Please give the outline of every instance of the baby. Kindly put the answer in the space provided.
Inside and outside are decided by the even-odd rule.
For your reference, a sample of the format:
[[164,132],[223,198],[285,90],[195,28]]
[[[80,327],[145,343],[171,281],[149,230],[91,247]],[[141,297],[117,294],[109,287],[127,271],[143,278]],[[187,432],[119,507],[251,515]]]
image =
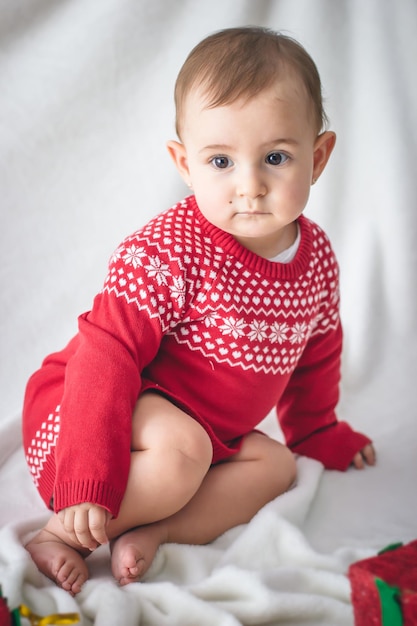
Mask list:
[[[178,76],[175,92],[178,141],[168,141],[168,151],[192,194],[125,239],[113,255],[102,291],[96,297],[90,310],[79,317],[79,332],[62,351],[48,356],[27,385],[23,416],[23,434],[27,461],[41,497],[53,513],[47,524],[26,546],[39,569],[74,596],[89,576],[84,558],[99,545],[110,542],[113,575],[122,585],[140,580],[150,566],[159,546],[166,542],[206,544],[234,526],[248,522],[261,507],[290,488],[296,477],[295,453],[318,459],[328,468],[343,470],[376,462],[371,440],[337,419],[342,333],[339,315],[338,266],[328,238],[320,227],[303,215],[311,188],[323,171],[335,145],[335,134],[325,129],[320,80],[314,61],[296,41],[268,29],[247,27],[223,30],[204,39],[189,55]],[[287,446],[257,431],[257,426],[275,406]]]

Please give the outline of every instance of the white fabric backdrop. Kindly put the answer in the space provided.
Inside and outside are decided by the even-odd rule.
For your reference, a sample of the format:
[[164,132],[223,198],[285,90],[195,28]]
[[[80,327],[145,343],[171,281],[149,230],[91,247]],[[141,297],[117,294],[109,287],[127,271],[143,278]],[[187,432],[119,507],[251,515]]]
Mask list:
[[[417,3],[413,0],[200,0],[0,0],[0,204],[1,208],[0,511],[0,581],[13,606],[25,601],[42,613],[58,610],[80,610],[84,624],[327,624],[331,626],[354,623],[345,573],[348,563],[393,541],[416,539],[417,418],[414,399],[417,356],[416,235],[417,85],[415,63],[417,56]],[[93,577],[76,602],[36,572],[21,545],[25,534],[40,527],[45,512],[26,471],[21,447],[20,414],[25,382],[46,354],[62,347],[76,330],[76,316],[89,307],[104,278],[108,256],[123,237],[187,193],[164,149],[166,140],[174,137],[173,84],[185,56],[200,39],[218,28],[249,24],[263,25],[284,31],[300,40],[316,60],[323,80],[331,127],[338,135],[336,150],[323,177],[314,188],[306,214],[319,222],[331,237],[341,265],[342,313],[345,332],[344,373],[340,416],[373,437],[378,451],[378,467],[361,472],[324,472],[319,464],[300,458],[300,485],[291,493],[268,506],[247,527],[234,530],[207,548],[164,546],[146,583],[120,590],[109,576],[107,554],[93,556]],[[272,434],[277,432],[271,417],[266,423]]]

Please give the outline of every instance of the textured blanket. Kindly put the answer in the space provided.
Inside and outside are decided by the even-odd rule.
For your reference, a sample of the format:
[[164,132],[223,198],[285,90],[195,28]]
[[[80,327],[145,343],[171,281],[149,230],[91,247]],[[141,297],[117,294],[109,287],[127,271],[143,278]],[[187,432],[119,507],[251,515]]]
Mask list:
[[[319,553],[311,547],[301,529],[321,481],[323,470],[319,463],[301,457],[298,462],[299,476],[297,485],[283,496],[265,506],[249,524],[231,530],[212,544],[205,546],[183,546],[171,544],[162,546],[144,581],[120,589],[110,575],[108,549],[102,546],[89,560],[91,578],[75,600],[51,584],[30,561],[21,543],[46,521],[45,515],[33,516],[4,526],[0,532],[0,577],[11,608],[25,602],[38,614],[82,611],[83,624],[124,625],[220,625],[294,623],[324,625],[348,625],[352,623],[349,582],[345,574],[350,563],[371,553],[361,548],[340,547],[328,554]],[[17,452],[2,471],[16,474],[24,461]]]

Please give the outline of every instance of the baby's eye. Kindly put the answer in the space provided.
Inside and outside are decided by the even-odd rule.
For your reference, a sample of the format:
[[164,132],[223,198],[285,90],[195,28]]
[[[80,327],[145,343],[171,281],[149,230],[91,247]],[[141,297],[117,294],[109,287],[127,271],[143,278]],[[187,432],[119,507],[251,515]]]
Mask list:
[[210,162],[215,168],[220,169],[225,169],[233,165],[233,162],[228,157],[224,156],[217,156],[212,158]]
[[281,165],[282,165],[290,158],[285,153],[281,152],[271,152],[266,156],[265,160],[268,164],[276,166]]

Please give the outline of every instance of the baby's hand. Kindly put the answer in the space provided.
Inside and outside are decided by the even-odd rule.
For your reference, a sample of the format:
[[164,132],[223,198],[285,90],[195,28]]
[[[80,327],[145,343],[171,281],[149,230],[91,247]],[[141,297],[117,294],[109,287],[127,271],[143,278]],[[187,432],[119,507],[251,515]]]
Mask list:
[[77,544],[92,551],[97,548],[100,544],[108,543],[106,528],[111,518],[110,512],[98,505],[90,503],[82,503],[64,509],[59,512],[58,516],[65,530],[71,539]]
[[367,444],[364,448],[357,453],[356,454],[353,459],[352,464],[355,468],[360,470],[365,468],[365,464],[373,466],[376,462],[376,454],[374,448],[372,444]]

